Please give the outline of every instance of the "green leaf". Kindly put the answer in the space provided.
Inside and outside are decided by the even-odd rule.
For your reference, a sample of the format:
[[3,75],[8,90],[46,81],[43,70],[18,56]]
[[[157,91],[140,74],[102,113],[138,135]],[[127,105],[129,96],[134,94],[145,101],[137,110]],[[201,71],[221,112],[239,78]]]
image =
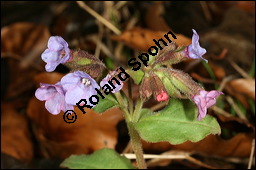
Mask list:
[[99,99],[100,99],[98,103],[93,109],[94,111],[98,113],[102,113],[109,109],[114,108],[112,107],[116,107],[118,106],[118,102],[116,100],[113,96],[112,94],[107,94],[109,95],[104,95],[105,98],[103,100],[99,95]]
[[172,98],[166,108],[158,112],[154,113],[149,110],[147,114],[143,113],[139,121],[134,124],[139,133],[141,137],[145,140],[149,142],[154,142],[167,141],[173,144],[179,144],[184,142],[188,140],[195,142],[201,140],[210,134],[220,134],[221,132],[220,127],[217,121],[212,117],[208,115],[200,121],[197,120],[197,108],[194,103],[188,100],[181,100]]
[[130,70],[126,70],[126,71],[132,78],[136,84],[140,84],[140,81],[141,83],[143,76],[144,78],[144,72],[140,70],[135,71],[128,69]]
[[105,149],[98,150],[93,153],[94,154],[88,155],[84,155],[86,154],[80,155],[72,155],[68,158],[63,161],[60,166],[64,168],[75,169],[135,169],[127,158],[123,156],[120,156],[117,152],[112,149],[107,148],[103,148]]

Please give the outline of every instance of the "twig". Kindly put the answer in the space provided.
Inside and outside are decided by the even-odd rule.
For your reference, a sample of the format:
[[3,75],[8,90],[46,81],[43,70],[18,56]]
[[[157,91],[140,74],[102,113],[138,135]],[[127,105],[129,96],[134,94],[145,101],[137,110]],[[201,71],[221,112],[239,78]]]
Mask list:
[[192,77],[197,80],[203,82],[203,83],[214,84],[216,83],[216,81],[211,79],[205,78],[196,73],[192,72],[194,73],[191,73],[191,77]]
[[229,60],[230,63],[233,68],[240,74],[245,78],[251,79],[251,77],[240,67],[234,62],[231,60]]
[[104,28],[103,27],[102,23],[98,22],[99,33],[97,37],[97,40],[95,52],[95,57],[98,58],[99,58],[100,54],[101,46],[102,43],[100,43],[102,39],[103,35]]
[[[183,154],[179,155],[160,155],[148,154],[144,154],[144,158],[147,159],[186,159],[187,157],[185,154],[181,155]],[[129,159],[136,159],[136,155],[134,154],[120,154],[123,156],[127,157]]]
[[114,55],[105,44],[100,41],[99,43],[97,39],[98,36],[93,35],[91,36],[87,36],[86,40],[87,39],[92,41],[96,44],[98,43],[100,44],[99,47],[105,55],[106,55],[110,58],[114,60],[115,60],[118,65],[119,66],[123,66],[122,62],[117,59]]
[[[17,60],[21,62],[22,62],[22,57],[21,56],[10,52],[5,52],[7,53],[1,53],[1,58],[12,58]],[[42,67],[38,65],[31,62],[28,62],[28,66],[29,65],[39,71],[41,71],[44,69]]]
[[237,114],[240,118],[245,120],[248,121],[246,117],[242,112],[234,101],[230,96],[227,96],[226,98],[228,102],[233,108],[236,112]]
[[251,169],[251,165],[252,165],[253,158],[255,147],[255,139],[253,139],[252,142],[251,152],[248,165],[248,169]]
[[225,87],[225,86],[227,83],[228,82],[234,79],[236,77],[232,75],[231,76],[225,77],[220,84],[219,89],[218,87],[218,91],[222,91]]
[[216,167],[211,166],[204,163],[188,155],[186,159],[195,164],[209,169],[216,169]]
[[94,35],[90,35],[92,36],[87,36],[86,40],[87,39],[92,41],[96,44],[99,43],[100,45],[99,46],[103,53],[112,59],[116,59],[115,58],[114,54],[110,51],[104,43],[100,42],[98,42],[98,36]]
[[108,21],[92,9],[83,2],[81,1],[76,1],[78,5],[90,14],[95,17],[98,21],[102,23],[116,34],[119,35],[121,34],[121,31],[117,28],[110,22]]
[[[207,168],[211,169],[215,169],[215,167],[213,167],[202,162],[190,156],[190,153],[186,152],[178,151],[174,151],[169,152],[166,152],[160,155],[150,154],[144,154],[144,158],[147,159],[155,159],[150,161],[152,165],[152,162],[155,162],[161,159],[172,159],[170,160],[179,159],[185,159],[197,165]],[[136,159],[135,154],[120,154],[123,156],[127,157],[129,159]]]
[[207,5],[207,2],[204,1],[200,1],[200,4],[202,8],[203,12],[205,15],[206,20],[209,22],[213,19],[212,18],[211,14]]
[[131,142],[130,140],[125,148],[122,153],[125,154],[126,153],[133,152],[131,144]]
[[224,110],[214,105],[214,107],[213,105],[210,109],[214,110],[215,112],[219,112],[218,113],[227,117],[232,117],[232,115]]
[[127,1],[118,1],[115,6],[115,9],[118,10],[124,6],[125,4],[126,6]]

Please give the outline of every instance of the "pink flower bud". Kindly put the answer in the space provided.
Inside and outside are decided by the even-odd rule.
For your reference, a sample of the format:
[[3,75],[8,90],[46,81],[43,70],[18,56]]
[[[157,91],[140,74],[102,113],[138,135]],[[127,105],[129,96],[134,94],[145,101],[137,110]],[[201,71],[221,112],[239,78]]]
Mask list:
[[169,99],[168,94],[164,91],[161,92],[161,93],[156,96],[156,98],[158,102],[165,101]]

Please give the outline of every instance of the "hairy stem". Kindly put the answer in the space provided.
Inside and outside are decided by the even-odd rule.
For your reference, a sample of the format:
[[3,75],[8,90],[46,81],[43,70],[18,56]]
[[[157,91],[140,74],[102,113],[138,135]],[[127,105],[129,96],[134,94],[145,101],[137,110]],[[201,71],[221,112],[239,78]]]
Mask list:
[[128,130],[130,135],[132,147],[136,156],[136,160],[138,168],[141,169],[145,169],[147,168],[145,160],[143,154],[142,146],[139,134],[138,133],[135,128],[133,123],[131,122],[127,122]]
[[146,169],[146,163],[143,154],[142,146],[141,141],[139,134],[136,130],[134,124],[134,123],[138,121],[140,116],[141,110],[143,103],[143,101],[139,98],[136,104],[134,112],[132,113],[130,109],[130,115],[127,108],[127,105],[124,100],[121,94],[118,92],[119,93],[114,93],[114,94],[120,105],[120,108],[124,114],[125,120],[127,124],[131,142],[133,150],[136,156],[136,160],[138,168],[141,169]]
[[133,105],[132,92],[131,84],[131,80],[129,78],[128,85],[128,89],[129,99],[128,104],[129,102],[129,109],[131,115],[133,112]]
[[119,93],[121,92],[116,92],[118,93],[114,93],[115,96],[120,106],[120,108],[124,114],[125,120],[127,121],[131,121],[131,117],[127,109],[127,106],[121,94]]
[[143,105],[143,101],[140,97],[137,101],[133,115],[133,119],[132,117],[133,121],[133,122],[137,122],[138,121],[140,117],[141,111]]

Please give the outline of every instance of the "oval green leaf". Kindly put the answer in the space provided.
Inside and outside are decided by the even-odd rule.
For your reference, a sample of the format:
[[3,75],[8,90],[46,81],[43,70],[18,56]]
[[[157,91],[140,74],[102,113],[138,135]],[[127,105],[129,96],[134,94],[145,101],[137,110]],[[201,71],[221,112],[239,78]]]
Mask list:
[[60,166],[64,168],[75,169],[135,169],[132,165],[130,161],[130,160],[123,156],[120,156],[117,152],[112,149],[107,148],[103,148],[105,149],[98,150],[93,153],[94,154],[88,155],[84,155],[86,154],[80,155],[72,155],[68,158],[63,161]]
[[104,95],[105,98],[103,100],[99,95],[99,101],[97,105],[93,108],[94,111],[98,113],[102,113],[109,109],[114,108],[112,107],[116,107],[118,106],[118,102],[116,100],[113,96],[114,95],[110,94],[108,95]]
[[193,142],[196,142],[201,140],[210,134],[220,134],[221,130],[219,125],[215,118],[208,115],[200,121],[197,120],[197,108],[194,103],[188,100],[181,100],[172,98],[166,108],[158,112],[153,113],[148,110],[148,114],[143,114],[139,121],[134,124],[139,133],[141,137],[145,140],[149,142],[155,142],[166,141],[172,144],[179,144],[189,140]]

